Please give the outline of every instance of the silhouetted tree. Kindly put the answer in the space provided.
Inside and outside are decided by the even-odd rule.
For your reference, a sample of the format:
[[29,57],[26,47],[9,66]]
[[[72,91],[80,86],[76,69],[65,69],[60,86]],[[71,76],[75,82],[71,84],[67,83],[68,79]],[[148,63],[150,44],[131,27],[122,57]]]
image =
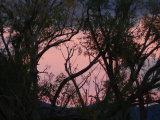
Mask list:
[[[9,76],[13,75],[14,73],[16,86],[24,87],[23,84],[25,84],[26,92],[28,96],[26,99],[29,103],[24,107],[30,106],[28,109],[24,108],[28,114],[29,119],[36,120],[37,118],[38,96],[38,92],[39,92],[38,88],[39,72],[37,68],[38,63],[43,54],[52,47],[57,46],[65,42],[70,41],[73,36],[78,33],[81,23],[82,19],[79,19],[82,13],[79,9],[79,15],[77,18],[76,14],[75,7],[77,3],[76,1],[67,1],[45,0],[39,0],[27,1],[29,0],[5,1],[5,0],[0,3],[0,28],[2,44],[4,45],[4,49],[9,61],[14,69],[13,72],[6,71]],[[23,78],[18,78],[18,76],[22,70],[22,69],[26,69],[27,76],[23,76]],[[11,80],[7,77],[7,79],[10,84]],[[24,115],[23,119],[27,119]],[[7,33],[9,35],[6,37]],[[17,82],[20,80],[22,82]],[[14,94],[17,95],[17,93]]]
[[[152,1],[142,3],[138,0],[119,0],[111,1],[107,0],[101,1],[96,1],[92,0],[85,3],[87,7],[85,26],[84,26],[86,37],[87,42],[85,42],[85,46],[91,49],[90,55],[99,54],[101,53],[101,64],[109,79],[106,81],[108,88],[105,90],[111,90],[115,98],[113,102],[117,102],[118,103],[116,108],[108,112],[105,117],[113,115],[114,111],[122,110],[122,119],[129,119],[129,108],[134,104],[136,99],[138,99],[140,110],[141,120],[146,120],[147,115],[145,108],[145,95],[153,89],[158,87],[159,75],[159,69],[160,65],[159,56],[156,56],[156,60],[155,64],[151,66],[144,71],[143,70],[146,64],[146,61],[152,58],[160,48],[160,44],[159,42],[160,38],[159,33],[159,11],[157,14],[157,10],[159,10],[158,6]],[[147,9],[151,11],[147,11],[148,17],[144,17],[141,12]],[[108,91],[106,91],[106,96],[105,100],[107,101]],[[140,75],[143,73],[143,76]],[[154,8],[152,4],[154,4]],[[152,10],[156,9],[156,11]],[[150,13],[148,12],[153,11]]]

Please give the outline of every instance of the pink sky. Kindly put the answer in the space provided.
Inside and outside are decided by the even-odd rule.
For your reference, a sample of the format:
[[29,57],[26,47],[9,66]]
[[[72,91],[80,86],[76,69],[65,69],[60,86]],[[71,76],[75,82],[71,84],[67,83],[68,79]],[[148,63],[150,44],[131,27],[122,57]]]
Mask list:
[[[64,67],[65,60],[60,50],[56,48],[52,48],[48,50],[42,57],[39,62],[38,70],[41,71],[43,71],[46,67],[48,64],[50,67],[51,68],[47,71],[52,72],[56,75],[57,75],[62,72],[65,72],[65,65]],[[82,55],[78,56],[78,54],[76,50],[73,57],[71,60],[71,62],[74,62],[76,59],[76,63],[75,61],[74,66],[77,66],[78,64],[78,70],[80,70],[84,67],[88,65],[89,62],[87,57],[85,57]],[[65,56],[66,58],[67,56],[67,49],[63,46],[61,46],[61,49],[63,53]],[[70,43],[71,42],[66,43],[69,45]]]
[[[46,52],[42,57],[39,62],[38,70],[41,71],[43,71],[46,67],[47,66],[51,66],[49,67],[51,68],[46,71],[51,72],[55,75],[59,75],[62,72],[66,74],[67,75],[65,71],[65,67],[64,65],[65,61],[63,56],[60,50],[59,50],[55,48],[52,48]],[[78,56],[78,52],[76,51],[74,54],[72,60],[71,58],[71,63],[72,63],[76,60],[75,64],[74,62],[74,67],[77,66],[77,72],[84,68],[85,67],[89,64],[89,61],[88,56],[84,57],[82,52],[82,55]],[[95,84],[93,83],[95,75],[96,76],[99,72],[99,68],[101,67],[98,67],[95,71],[91,78],[91,84],[89,92],[89,95],[95,95]],[[84,34],[80,33],[78,34],[71,39],[76,43],[79,44],[79,42],[77,38],[84,36],[82,35]],[[104,71],[102,70],[101,69],[99,77],[97,78],[97,82],[98,84],[101,80],[103,75],[104,75]],[[61,49],[65,57],[67,57],[67,49],[63,46],[61,46]],[[76,80],[77,83],[82,82],[81,77],[78,77]],[[71,46],[70,47],[74,44],[71,42],[67,42],[67,46]],[[153,62],[153,58],[150,58],[152,65],[156,63]],[[156,55],[156,57],[159,57],[160,53],[158,51]],[[88,71],[90,71],[96,67],[94,66]],[[44,75],[45,74],[41,74],[42,79]],[[146,70],[148,69],[146,66]],[[87,87],[86,88],[87,90]]]
[[[46,52],[42,57],[39,62],[38,69],[40,72],[45,71],[43,70],[47,67],[45,66],[50,66],[49,70],[48,68],[47,71],[47,72],[51,72],[55,75],[59,75],[62,72],[66,74],[67,75],[65,71],[65,67],[64,65],[65,61],[63,56],[61,52],[61,51],[56,48],[52,48]],[[85,67],[89,64],[89,61],[88,56],[84,57],[82,52],[81,56],[80,54],[79,56],[77,51],[75,51],[75,52],[72,59],[71,58],[71,62],[72,64],[75,60],[74,67],[77,66],[77,72],[84,68]],[[95,85],[91,82],[90,90],[89,91],[89,95],[95,95],[95,88],[94,90]],[[63,46],[61,46],[61,49],[65,57],[67,57],[67,49]],[[77,44],[78,42],[77,37],[81,36],[81,33],[77,35],[71,40],[74,40]],[[101,72],[99,76],[100,78],[98,79],[97,77],[97,82],[99,82],[101,78],[104,74],[104,72]],[[81,76],[76,78],[76,82],[79,83],[82,81]],[[85,73],[84,75],[87,75],[89,71],[93,70],[96,66],[93,66],[90,70]],[[100,68],[97,68],[94,73],[94,75],[97,75],[99,71],[98,69]],[[67,46],[71,46],[74,44],[71,42],[67,42]],[[43,72],[42,74],[39,75],[43,78],[44,76]],[[91,78],[93,82],[93,75]],[[84,88],[88,89],[87,87]]]
[[[46,52],[42,57],[39,62],[38,70],[41,72],[47,67],[45,66],[50,66],[49,70],[48,68],[47,71],[47,72],[51,72],[56,76],[60,74],[62,72],[66,74],[67,75],[65,71],[65,67],[64,65],[65,61],[63,56],[60,50],[56,48],[52,48]],[[77,51],[75,51],[75,52],[72,59],[71,60],[72,63],[76,60],[75,64],[74,62],[74,67],[77,66],[77,72],[84,68],[85,67],[89,64],[89,61],[88,56],[84,57],[83,54],[79,56]],[[99,72],[99,68],[101,67],[98,67],[95,71],[91,78],[92,82],[91,81],[90,91],[90,95],[95,95],[95,84],[93,83],[94,79],[94,75],[96,76]],[[78,45],[78,42],[77,37],[78,39],[81,35],[82,37],[82,33],[77,34],[72,40],[76,42]],[[61,46],[61,49],[65,57],[67,57],[67,49],[63,46]],[[101,80],[103,75],[104,75],[104,71],[102,69],[99,76],[97,79],[98,83]],[[81,77],[78,77],[76,80],[77,83],[82,82]],[[71,42],[67,42],[67,46],[71,46],[70,47],[74,44]],[[94,66],[88,71],[90,71],[96,67]],[[44,76],[44,74],[39,75],[43,78]],[[152,61],[154,60],[153,59],[149,59]],[[158,54],[156,55],[159,55],[159,52],[157,52]],[[153,66],[153,61],[152,63]],[[146,69],[148,69],[147,67]]]

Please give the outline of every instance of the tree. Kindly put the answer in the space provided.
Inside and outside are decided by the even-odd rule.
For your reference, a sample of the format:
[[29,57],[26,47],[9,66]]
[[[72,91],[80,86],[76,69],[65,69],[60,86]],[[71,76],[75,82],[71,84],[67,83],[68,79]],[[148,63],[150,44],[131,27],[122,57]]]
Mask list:
[[[80,17],[83,15],[83,9],[78,9],[78,17],[76,12],[79,2],[75,1],[56,1],[48,0],[42,1],[38,0],[28,1],[27,0],[23,1],[19,0],[15,1],[7,1],[3,0],[0,5],[1,6],[0,13],[1,18],[0,20],[0,24],[2,47],[4,51],[4,55],[6,55],[13,68],[15,73],[13,76],[15,77],[15,85],[20,79],[20,85],[23,84],[22,88],[17,89],[13,89],[11,93],[16,96],[15,103],[13,107],[18,109],[7,108],[12,111],[10,115],[12,119],[30,119],[35,120],[37,119],[38,101],[39,85],[38,87],[39,76],[38,78],[40,72],[37,69],[38,62],[44,53],[52,47],[55,47],[65,42],[70,41],[73,36],[78,33],[84,19]],[[52,103],[53,109],[56,104],[56,101],[62,89],[66,84],[70,80],[84,73],[96,63],[100,55],[98,55],[87,67],[78,72],[71,75],[67,78],[63,79],[55,94],[53,98],[49,99]],[[23,91],[22,94],[16,93],[15,94],[15,90],[18,92]],[[12,87],[7,85],[2,88],[8,87],[12,89],[13,85]],[[10,73],[9,70],[6,70],[6,75]],[[10,78],[7,78],[7,81],[11,82]],[[19,75],[23,70],[24,68],[24,73]],[[17,103],[21,105],[18,107]],[[9,105],[11,102],[9,99]],[[3,63],[5,67],[5,63],[3,62]],[[5,79],[2,80],[5,81]]]
[[[97,91],[96,98],[98,106],[102,105],[104,109],[111,108],[104,116],[98,115],[97,118],[105,119],[114,117],[119,110],[122,114],[121,119],[129,119],[129,112],[130,107],[138,104],[140,108],[141,120],[145,120],[147,116],[146,115],[145,105],[153,102],[150,97],[152,90],[159,87],[159,76],[160,60],[156,53],[160,49],[159,22],[159,6],[153,1],[148,0],[143,2],[139,0],[116,0],[112,1],[108,0],[83,0],[79,1],[71,0],[34,0],[30,1],[26,0],[3,0],[0,4],[0,30],[1,42],[0,61],[1,59],[0,67],[2,67],[0,74],[0,79],[3,79],[0,83],[0,94],[4,98],[2,101],[2,106],[7,105],[6,110],[4,108],[0,108],[1,117],[7,120],[10,119],[29,119],[34,120],[38,119],[38,102],[40,98],[39,94],[48,96],[52,106],[50,113],[50,116],[45,119],[51,119],[55,117],[54,112],[57,100],[60,94],[66,87],[71,79],[75,86],[83,107],[85,106],[78,87],[75,82],[75,78],[81,75],[90,69],[94,65],[99,62],[107,77],[105,84],[106,92],[105,90],[106,97],[101,101],[98,97],[99,91]],[[68,55],[65,66],[68,77],[61,73],[56,79],[58,81],[53,86],[45,82],[44,86],[38,86],[40,72],[37,69],[38,62],[45,52],[47,52],[50,48],[59,46],[61,44],[71,40],[71,38],[79,32],[79,30],[84,31],[86,38],[84,44],[82,40],[82,44],[86,47],[88,57],[93,57],[93,60],[83,69],[75,73],[72,71],[69,60],[72,56],[72,48],[68,48]],[[156,58],[155,63],[150,66],[147,63],[152,58]],[[65,105],[70,101],[70,92],[66,99]],[[146,11],[145,15],[141,14],[141,12]],[[81,9],[76,7],[81,5]],[[21,86],[17,89],[16,85]],[[60,101],[63,102],[63,97]],[[145,65],[148,65],[147,69]],[[7,84],[11,82],[13,84]],[[99,106],[97,109],[101,109]],[[8,113],[7,111],[12,111]]]
[[[81,10],[78,11],[81,15],[77,17],[75,9],[77,2],[73,0],[74,1],[67,1],[45,0],[36,0],[30,1],[26,0],[24,1],[20,0],[12,1],[13,0],[6,1],[4,0],[0,5],[0,17],[1,15],[0,25],[1,39],[5,49],[5,51],[11,63],[16,70],[17,75],[25,65],[26,66],[25,70],[27,70],[27,80],[21,79],[20,78],[21,82],[25,84],[27,96],[24,98],[29,101],[30,101],[28,105],[33,107],[27,109],[27,113],[31,113],[30,119],[37,120],[38,94],[38,77],[39,72],[37,69],[38,62],[44,53],[51,48],[59,45],[65,42],[70,41],[73,36],[78,33],[82,20],[80,16],[83,14]],[[5,37],[5,34],[9,34],[9,36]],[[23,106],[27,108],[26,104]],[[17,96],[18,98],[21,96]],[[28,118],[23,118],[26,119]]]
[[[145,95],[147,95],[149,91],[159,86],[158,82],[159,80],[159,72],[160,63],[158,57],[155,64],[143,72],[144,76],[140,76],[143,70],[147,60],[151,59],[151,56],[155,55],[155,52],[159,50],[160,46],[159,39],[160,41],[159,30],[159,12],[157,13],[158,6],[156,7],[156,11],[153,10],[153,6],[145,6],[149,4],[146,2],[140,7],[144,8],[140,10],[148,9],[153,12],[150,13],[147,11],[150,17],[143,17],[139,10],[140,5],[140,1],[126,0],[120,0],[110,1],[106,0],[102,1],[96,1],[92,0],[87,2],[86,22],[85,27],[87,38],[86,47],[90,48],[94,52],[90,52],[90,55],[98,54],[101,53],[102,65],[108,77],[108,84],[110,84],[106,86],[110,87],[115,97],[114,102],[118,102],[118,104],[115,111],[122,110],[122,119],[129,119],[128,110],[135,102],[138,98],[138,103],[140,108],[141,120],[145,120],[147,116],[144,105],[145,103]],[[136,27],[138,17],[140,17],[142,22]],[[109,116],[113,114],[112,109],[105,117]],[[106,90],[106,97],[108,92]],[[154,3],[152,0],[150,3]],[[137,15],[140,14],[140,16]],[[107,100],[107,98],[104,99]]]

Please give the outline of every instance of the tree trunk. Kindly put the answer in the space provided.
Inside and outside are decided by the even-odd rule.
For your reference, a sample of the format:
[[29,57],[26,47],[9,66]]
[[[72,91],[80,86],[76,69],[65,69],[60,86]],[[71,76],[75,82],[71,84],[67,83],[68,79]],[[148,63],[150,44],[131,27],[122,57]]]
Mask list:
[[36,120],[37,108],[38,96],[37,95],[38,91],[38,87],[37,72],[37,66],[35,61],[33,60],[35,59],[31,60],[31,71],[30,72],[33,86],[31,87],[33,87],[32,90],[32,96],[33,94],[32,99],[32,119],[35,120]]
[[34,44],[38,42],[37,41],[34,37],[32,47],[31,59],[30,63],[31,61],[30,65],[31,64],[30,68],[30,72],[32,83],[32,120],[37,120],[37,116],[38,102],[38,72],[37,68],[38,60],[37,62],[38,48],[38,44]]
[[75,80],[76,79],[72,79],[72,83],[73,82],[76,89],[76,91],[79,97],[82,107],[85,111],[86,113],[87,111],[87,109],[82,97],[77,84]]
[[124,105],[122,111],[123,120],[130,120],[130,107],[128,107],[127,103],[125,107]]
[[145,109],[144,103],[144,99],[142,95],[139,95],[139,99],[138,97],[139,101],[139,105],[140,113],[140,119],[143,120],[147,120],[147,111]]

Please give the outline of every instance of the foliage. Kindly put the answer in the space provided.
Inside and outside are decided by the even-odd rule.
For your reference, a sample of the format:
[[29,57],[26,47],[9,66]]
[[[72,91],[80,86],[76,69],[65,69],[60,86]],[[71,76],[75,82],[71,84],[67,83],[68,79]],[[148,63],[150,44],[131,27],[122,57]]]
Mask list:
[[[140,109],[141,120],[145,120],[147,116],[146,115],[145,104],[150,104],[158,101],[152,97],[157,93],[153,90],[160,87],[159,78],[160,61],[157,52],[160,48],[160,29],[159,25],[160,21],[159,11],[159,1],[145,0],[146,1],[136,0],[82,0],[78,1],[74,0],[3,0],[0,4],[0,69],[0,98],[0,118],[3,118],[7,120],[12,119],[35,120],[40,119],[51,119],[56,117],[55,105],[62,105],[61,113],[68,103],[83,107],[82,113],[84,113],[94,119],[112,119],[116,115],[120,113],[121,120],[129,119],[129,110],[131,106],[139,105]],[[76,71],[72,71],[73,69],[70,61],[76,48],[67,47],[68,56],[65,58],[65,68],[67,75],[63,73],[57,75],[46,73],[47,78],[40,82],[40,78],[39,76],[41,72],[37,69],[38,63],[42,56],[52,47],[61,47],[62,43],[65,43],[71,41],[72,37],[79,33],[80,29],[84,34],[83,40],[80,38],[80,45],[84,48],[79,48],[79,54],[85,49],[84,53],[86,57],[88,56],[90,63],[79,72],[76,66]],[[91,71],[87,77],[82,77],[82,82],[85,84],[88,78],[94,76],[96,96],[89,96],[96,100],[95,107],[89,109],[85,106],[89,95],[85,89],[82,95],[80,89],[84,86],[78,86],[75,78],[90,70],[91,67],[96,64],[99,64],[102,68],[100,72],[104,72],[106,77],[102,77],[101,84],[105,81],[102,89],[100,83],[96,82],[97,76]],[[44,114],[37,116],[39,109],[39,101],[44,99],[45,96],[51,104],[50,113],[46,118]],[[101,110],[105,114],[94,116],[92,115]],[[102,92],[106,95],[99,99],[99,94]],[[151,66],[148,64],[151,59],[155,59]],[[106,114],[105,112],[106,108],[110,109]]]
[[[93,2],[88,1],[85,29],[86,29],[86,38],[87,42],[83,43],[85,47],[93,50],[92,52],[88,51],[88,55],[93,56],[96,50],[96,54],[101,54],[101,58],[102,60],[101,64],[108,77],[108,85],[104,85],[111,88],[115,98],[112,102],[118,103],[117,110],[118,108],[122,109],[122,119],[127,119],[128,109],[134,104],[136,99],[138,99],[138,103],[140,107],[141,115],[141,120],[146,119],[146,115],[144,107],[145,101],[145,95],[157,85],[158,87],[159,76],[158,78],[160,64],[159,63],[159,58],[157,58],[156,64],[152,66],[145,72],[143,72],[144,76],[141,76],[142,72],[141,70],[145,68],[144,66],[147,60],[154,56],[155,52],[159,50],[160,46],[159,41],[159,24],[157,24],[159,20],[159,13],[153,12],[151,14],[147,14],[151,17],[145,17],[141,14],[138,16],[140,8],[140,1],[136,1],[130,0],[129,1],[123,0],[116,0],[112,2],[110,1],[91,1]],[[106,91],[106,96],[105,101],[109,100],[107,95],[108,91]],[[142,10],[147,9],[152,7],[150,6],[142,9]],[[141,18],[138,24],[137,21],[139,18]],[[154,2],[149,1],[152,3],[155,5]]]
[[[5,92],[9,92],[11,94],[5,93],[2,94],[10,97],[11,95],[16,97],[14,106],[11,113],[12,119],[30,119],[37,120],[38,101],[39,87],[38,83],[39,79],[39,72],[37,68],[38,63],[43,54],[52,47],[55,47],[65,42],[70,41],[73,36],[78,33],[81,22],[80,16],[77,17],[76,15],[75,5],[78,3],[73,1],[74,5],[66,1],[47,0],[35,0],[31,1],[25,0],[5,0],[0,3],[0,17],[3,19],[0,19],[0,28],[2,49],[4,50],[4,55],[6,55],[6,59],[9,64],[5,63],[5,58],[1,64],[3,65],[2,72],[2,87]],[[12,68],[8,71],[8,65]],[[9,99],[9,104],[13,103]],[[79,10],[80,14],[83,13]],[[18,107],[20,103],[21,107]],[[4,83],[7,83],[5,86]],[[13,84],[8,83],[13,83]]]

